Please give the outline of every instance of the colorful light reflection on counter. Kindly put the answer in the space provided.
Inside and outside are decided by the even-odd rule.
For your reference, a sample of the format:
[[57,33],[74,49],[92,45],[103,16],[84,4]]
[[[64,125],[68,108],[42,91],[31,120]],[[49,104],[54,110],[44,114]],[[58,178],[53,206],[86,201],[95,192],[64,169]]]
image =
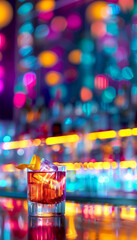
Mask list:
[[[132,221],[136,219],[137,219],[137,211],[136,207],[132,207],[128,206],[128,207],[123,206],[119,207],[113,207],[115,206],[104,204],[106,205],[92,204],[82,204],[76,203],[66,202],[65,211],[66,218],[68,216],[73,216],[73,217],[77,215],[82,214],[85,219],[93,219],[96,217],[106,217],[104,218],[112,217],[114,220],[117,214],[119,214],[120,219]],[[15,211],[19,212],[22,209],[24,209],[26,213],[28,210],[27,204],[27,200],[22,201],[9,198],[0,198],[0,203],[3,208],[11,212]],[[117,211],[117,208],[119,208],[119,211]]]

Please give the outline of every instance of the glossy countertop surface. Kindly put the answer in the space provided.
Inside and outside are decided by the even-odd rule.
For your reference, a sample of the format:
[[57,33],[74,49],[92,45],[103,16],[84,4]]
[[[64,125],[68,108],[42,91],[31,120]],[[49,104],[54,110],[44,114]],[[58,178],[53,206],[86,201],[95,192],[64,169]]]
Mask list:
[[27,200],[23,200],[10,198],[0,198],[0,240],[20,240],[18,239],[27,240],[82,240],[105,240],[109,239],[114,240],[137,240],[137,208],[133,206],[114,206],[110,205],[88,204],[82,204],[78,203],[66,202],[66,211],[65,216],[59,217],[37,218],[33,217],[29,217],[27,213]]

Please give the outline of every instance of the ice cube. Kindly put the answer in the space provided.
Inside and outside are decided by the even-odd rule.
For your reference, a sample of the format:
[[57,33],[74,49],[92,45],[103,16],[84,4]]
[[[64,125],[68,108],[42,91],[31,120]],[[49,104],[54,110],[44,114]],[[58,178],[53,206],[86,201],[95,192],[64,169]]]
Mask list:
[[52,173],[44,173],[44,176],[43,173],[34,173],[33,175],[33,179],[36,180],[37,183],[50,183],[50,181],[48,180],[56,178],[55,177],[55,172],[50,172]]
[[58,167],[50,162],[51,161],[45,160],[44,159],[41,163],[40,169],[41,173],[42,171],[45,172],[43,171],[48,172],[57,171],[58,169]]

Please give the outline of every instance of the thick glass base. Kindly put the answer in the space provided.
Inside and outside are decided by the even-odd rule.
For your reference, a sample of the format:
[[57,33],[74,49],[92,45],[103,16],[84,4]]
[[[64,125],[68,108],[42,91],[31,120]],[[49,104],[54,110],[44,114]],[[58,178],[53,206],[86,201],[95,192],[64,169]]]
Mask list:
[[28,214],[31,216],[45,217],[61,215],[65,214],[65,200],[57,204],[44,204],[33,202],[32,202],[28,200]]

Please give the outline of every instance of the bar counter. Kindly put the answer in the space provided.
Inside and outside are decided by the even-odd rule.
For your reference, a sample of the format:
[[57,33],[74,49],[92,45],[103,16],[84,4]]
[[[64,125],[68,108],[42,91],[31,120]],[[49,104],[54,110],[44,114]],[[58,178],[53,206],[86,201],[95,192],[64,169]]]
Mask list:
[[65,216],[51,217],[42,218],[32,217],[28,216],[27,209],[27,200],[11,198],[4,198],[0,197],[0,240],[20,240],[18,239],[26,240],[80,240],[105,240],[109,239],[114,240],[137,240],[137,208],[134,206],[116,206],[105,204],[82,204],[74,202],[66,202],[66,211]]

